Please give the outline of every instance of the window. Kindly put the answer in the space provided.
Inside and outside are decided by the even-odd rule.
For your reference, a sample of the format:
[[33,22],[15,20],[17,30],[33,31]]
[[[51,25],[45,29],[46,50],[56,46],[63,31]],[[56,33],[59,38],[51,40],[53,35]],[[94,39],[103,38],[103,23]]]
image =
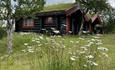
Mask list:
[[53,18],[52,17],[48,17],[47,19],[46,17],[46,24],[53,24]]
[[34,23],[33,19],[24,19],[23,24],[23,28],[33,28],[34,27]]

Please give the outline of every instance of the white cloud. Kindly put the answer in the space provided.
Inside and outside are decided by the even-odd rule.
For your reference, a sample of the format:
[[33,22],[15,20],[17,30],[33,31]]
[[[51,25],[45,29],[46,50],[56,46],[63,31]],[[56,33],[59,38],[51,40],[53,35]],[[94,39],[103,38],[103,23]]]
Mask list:
[[74,0],[46,0],[47,2],[45,3],[49,4],[53,4],[64,3],[74,3],[76,1]]
[[108,0],[108,1],[112,7],[113,6],[115,9],[115,0]]

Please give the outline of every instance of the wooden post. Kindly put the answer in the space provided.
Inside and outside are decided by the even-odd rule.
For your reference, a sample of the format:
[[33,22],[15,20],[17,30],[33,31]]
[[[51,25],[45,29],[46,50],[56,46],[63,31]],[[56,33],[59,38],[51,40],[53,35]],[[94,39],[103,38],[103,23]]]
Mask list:
[[89,30],[91,34],[92,32],[92,27],[90,22],[89,26]]
[[68,16],[66,16],[66,32],[68,33],[70,30],[70,17]]

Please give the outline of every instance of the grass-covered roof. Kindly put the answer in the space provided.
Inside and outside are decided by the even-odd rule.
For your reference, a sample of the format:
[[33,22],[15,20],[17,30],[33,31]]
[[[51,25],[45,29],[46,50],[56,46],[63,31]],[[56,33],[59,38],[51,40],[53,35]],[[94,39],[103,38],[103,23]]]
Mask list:
[[45,6],[41,12],[45,12],[54,11],[65,10],[69,9],[75,5],[72,3],[67,3],[65,4],[58,4]]

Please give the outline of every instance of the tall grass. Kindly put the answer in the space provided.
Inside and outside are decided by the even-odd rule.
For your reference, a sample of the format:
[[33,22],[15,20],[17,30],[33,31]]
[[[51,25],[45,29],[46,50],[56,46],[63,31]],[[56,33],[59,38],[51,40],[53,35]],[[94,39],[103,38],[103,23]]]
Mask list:
[[[76,39],[72,39],[74,40],[68,38],[68,41],[66,38],[68,37],[54,36],[48,37],[48,36],[32,34],[30,35],[27,34],[25,35],[26,34],[22,35],[16,36],[14,44],[18,47],[20,45],[25,47],[23,48],[19,47],[19,49],[17,49],[14,51],[15,53],[14,53],[10,55],[4,55],[0,57],[0,66],[1,70],[107,70],[109,69],[109,65],[108,65],[110,62],[108,54],[107,56],[108,50],[108,49],[104,47],[101,47],[103,43],[100,37],[92,37],[88,40],[84,40],[86,39],[80,37]],[[21,40],[19,44],[18,42],[20,40]],[[17,52],[16,53],[15,51],[19,51]],[[22,36],[22,38],[19,37]],[[18,41],[16,41],[17,39]],[[106,64],[105,62],[106,60]],[[27,40],[24,40],[25,39]]]

